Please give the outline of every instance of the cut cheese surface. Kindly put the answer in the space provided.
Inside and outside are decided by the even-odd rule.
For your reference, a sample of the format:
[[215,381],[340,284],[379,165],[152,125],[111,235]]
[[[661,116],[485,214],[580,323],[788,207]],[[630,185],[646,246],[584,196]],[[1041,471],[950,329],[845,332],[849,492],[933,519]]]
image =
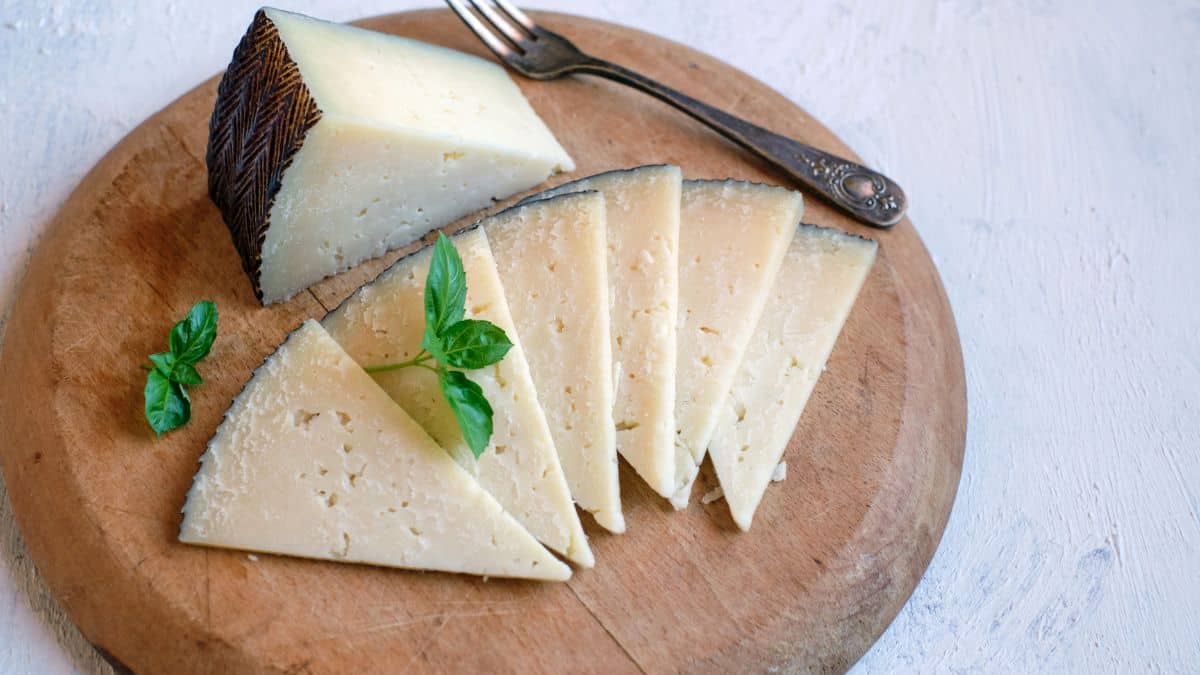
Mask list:
[[256,15],[221,83],[211,125],[207,160],[211,195],[222,212],[260,299],[267,303],[286,298],[323,277],[348,269],[362,260],[406,244],[497,199],[537,184],[556,171],[571,170],[574,164],[502,68],[491,62],[438,46],[266,8]]
[[672,504],[677,508],[685,507],[720,411],[803,211],[801,194],[779,187],[730,180],[722,181],[684,181],[682,193],[680,222],[678,346],[675,425],[676,484]]
[[569,579],[570,569],[552,556],[428,436],[315,322],[309,321],[296,330],[254,375],[232,405],[206,451],[185,503],[181,542],[339,561],[486,575],[555,580]]
[[537,196],[548,196],[592,189],[602,192],[606,202],[608,275],[614,391],[614,416],[617,450],[656,493],[669,498],[675,492],[674,425],[676,358],[676,331],[678,292],[678,252],[681,173],[677,166],[656,165],[609,172],[561,185]]
[[[453,238],[463,262],[467,284],[466,318],[489,320],[504,330],[515,345],[499,364],[466,373],[479,385],[494,410],[494,429],[490,444],[477,461],[472,455],[444,398],[434,373],[418,367],[371,374],[375,381],[500,502],[503,507],[543,543],[586,568],[595,564],[571,497],[530,373],[525,354],[514,326],[484,230],[476,228]],[[363,367],[391,363],[415,357],[419,353],[424,326],[424,288],[432,252],[429,247],[402,259],[331,312],[322,322],[333,338]]]
[[620,502],[613,410],[613,389],[605,231],[605,198],[594,190],[528,202],[495,215],[484,224],[516,331],[528,361],[533,380],[572,494],[580,507],[592,513],[598,523],[610,531],[623,532],[625,525]]
[[876,243],[834,230],[803,224],[797,231],[722,409],[708,451],[734,520],[742,530],[748,530],[757,507],[775,474],[786,475],[780,460],[876,256]]

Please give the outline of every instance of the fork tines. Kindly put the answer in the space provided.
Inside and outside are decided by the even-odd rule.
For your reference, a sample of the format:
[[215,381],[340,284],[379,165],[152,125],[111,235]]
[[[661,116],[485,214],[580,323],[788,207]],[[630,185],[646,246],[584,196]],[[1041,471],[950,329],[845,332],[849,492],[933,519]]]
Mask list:
[[[520,10],[506,0],[494,0],[495,6],[486,0],[467,0],[475,12],[471,11],[462,0],[446,0],[447,4],[480,39],[498,56],[503,59],[520,54],[525,50],[524,44],[536,39],[536,24]],[[499,31],[504,39],[497,35],[495,31]]]

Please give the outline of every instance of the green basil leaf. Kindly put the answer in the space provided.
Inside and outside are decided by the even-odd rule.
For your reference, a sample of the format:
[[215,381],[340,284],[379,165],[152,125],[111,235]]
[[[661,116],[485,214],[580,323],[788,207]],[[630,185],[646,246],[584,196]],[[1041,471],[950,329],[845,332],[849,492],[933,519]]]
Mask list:
[[195,367],[190,364],[180,361],[175,362],[174,367],[170,374],[169,379],[184,385],[198,385],[204,382]]
[[440,232],[434,246],[428,276],[426,280],[424,303],[426,326],[426,332],[439,337],[447,327],[461,320],[464,316],[467,287],[463,263],[452,242]]
[[448,327],[442,335],[442,346],[446,364],[463,369],[479,369],[498,362],[506,355],[513,345],[503,330],[489,321],[468,319],[460,321]]
[[193,306],[186,317],[172,328],[169,339],[171,351],[177,360],[193,365],[207,356],[216,337],[218,315],[215,304],[209,301],[200,301]]
[[454,413],[464,437],[477,460],[488,446],[493,430],[493,410],[483,394],[480,386],[469,379],[462,371],[442,370],[439,379],[444,396]]
[[443,339],[434,334],[427,323],[421,346],[424,350],[430,353],[439,364],[445,364],[446,358],[443,347]]
[[190,400],[182,385],[171,381],[156,369],[149,372],[144,390],[145,406],[145,416],[155,433],[160,436],[164,433],[186,424],[190,418]]
[[176,363],[174,353],[166,352],[151,354],[149,358],[157,370],[169,378]]

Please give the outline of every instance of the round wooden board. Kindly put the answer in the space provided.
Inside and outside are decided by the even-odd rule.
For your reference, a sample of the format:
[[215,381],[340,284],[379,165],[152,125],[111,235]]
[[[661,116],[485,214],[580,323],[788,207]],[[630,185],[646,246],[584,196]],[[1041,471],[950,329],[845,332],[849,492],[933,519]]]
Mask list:
[[[688,510],[676,514],[623,465],[621,479],[629,532],[615,537],[586,522],[598,563],[565,584],[535,583],[345,565],[193,547],[176,542],[180,508],[205,443],[253,368],[305,317],[318,317],[402,252],[323,282],[287,304],[259,307],[218,213],[207,197],[204,153],[215,79],[193,90],[135,130],[93,170],[63,208],[38,248],[11,317],[0,363],[0,450],[13,506],[40,569],[66,609],[93,643],[137,672],[334,671],[619,672],[846,670],[882,632],[910,595],[943,532],[960,475],[966,414],[963,368],[955,326],[938,274],[910,222],[884,233],[859,226],[816,199],[808,199],[805,220],[871,236],[882,244],[876,264],[787,451],[788,479],[769,488],[750,533],[737,532],[722,501],[703,506],[697,498],[716,484],[707,464]],[[698,124],[643,95],[601,80],[574,78],[558,82],[517,82],[580,166],[570,177],[657,161],[679,164],[687,177],[732,177],[786,184],[786,180]],[[695,50],[617,25],[545,12],[537,17],[594,53],[611,57],[725,109],[838,154],[853,154],[813,118],[765,85]],[[215,300],[221,310],[220,337],[202,370],[207,382],[194,390],[194,418],[186,428],[156,440],[141,415],[145,355],[163,349],[169,326],[201,298]],[[489,56],[450,12],[429,10],[366,20],[362,25]]]

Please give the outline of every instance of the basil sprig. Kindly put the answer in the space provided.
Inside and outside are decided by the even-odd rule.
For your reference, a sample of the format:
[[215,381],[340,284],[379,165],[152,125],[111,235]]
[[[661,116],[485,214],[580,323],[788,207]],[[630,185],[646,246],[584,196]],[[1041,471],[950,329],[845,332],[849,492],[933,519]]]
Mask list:
[[144,391],[144,414],[152,429],[159,435],[184,425],[190,420],[191,406],[186,386],[199,385],[203,380],[194,366],[208,355],[216,336],[218,315],[215,304],[209,301],[202,301],[195,304],[184,319],[174,325],[169,336],[169,351],[149,355],[151,362]]
[[467,287],[464,267],[460,256],[450,240],[440,233],[433,252],[424,295],[425,328],[420,351],[415,357],[406,361],[368,367],[366,372],[382,372],[411,367],[423,367],[436,373],[444,397],[455,416],[464,438],[477,460],[488,446],[493,430],[493,410],[484,396],[481,387],[461,371],[482,368],[500,362],[513,345],[503,329],[486,320],[464,319]]

